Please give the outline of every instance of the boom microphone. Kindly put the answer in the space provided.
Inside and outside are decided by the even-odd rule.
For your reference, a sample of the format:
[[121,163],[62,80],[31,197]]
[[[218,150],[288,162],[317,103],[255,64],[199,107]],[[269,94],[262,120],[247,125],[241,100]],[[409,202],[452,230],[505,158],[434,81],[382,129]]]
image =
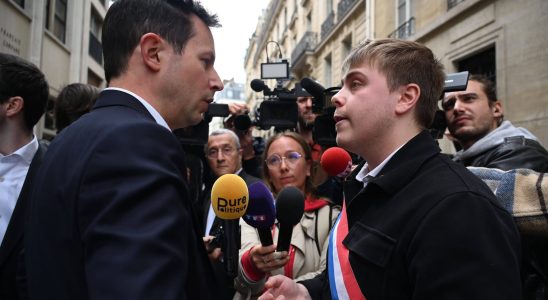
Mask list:
[[240,245],[236,245],[234,241],[238,240],[239,236],[239,224],[238,219],[245,214],[249,201],[249,194],[247,186],[244,180],[236,174],[225,174],[216,180],[212,187],[211,194],[211,203],[216,216],[223,220],[224,231],[225,235],[221,248],[223,253],[224,265],[226,272],[230,278],[236,278],[238,267],[238,250]]
[[323,98],[325,89],[322,85],[311,79],[307,77],[305,77],[300,81],[302,88],[303,88],[314,97],[319,100],[321,101]]
[[262,246],[268,246],[273,244],[271,228],[274,223],[276,215],[276,211],[274,203],[274,200],[270,191],[263,182],[258,181],[249,186],[249,205],[243,219],[249,225],[257,229]]
[[346,177],[350,173],[352,165],[352,161],[351,157],[348,152],[343,149],[339,147],[331,147],[324,152],[321,157],[320,162],[322,169],[331,176],[341,177]]
[[270,90],[268,86],[262,80],[258,79],[253,79],[250,83],[250,87],[256,92],[261,92],[266,91],[266,93],[270,93]]
[[277,217],[280,227],[277,246],[277,251],[289,251],[293,228],[301,219],[304,212],[304,195],[297,187],[289,186],[282,189],[277,197],[276,204]]

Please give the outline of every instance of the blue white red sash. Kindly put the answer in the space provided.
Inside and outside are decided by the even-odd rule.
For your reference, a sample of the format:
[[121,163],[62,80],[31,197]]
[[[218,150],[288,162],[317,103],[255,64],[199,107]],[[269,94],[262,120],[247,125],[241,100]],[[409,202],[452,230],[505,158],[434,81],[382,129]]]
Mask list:
[[328,250],[329,267],[328,270],[330,287],[332,299],[341,300],[346,299],[357,300],[361,299],[366,300],[360,289],[355,277],[349,261],[349,250],[341,243],[348,233],[348,226],[345,203],[343,201],[343,208],[331,232]]

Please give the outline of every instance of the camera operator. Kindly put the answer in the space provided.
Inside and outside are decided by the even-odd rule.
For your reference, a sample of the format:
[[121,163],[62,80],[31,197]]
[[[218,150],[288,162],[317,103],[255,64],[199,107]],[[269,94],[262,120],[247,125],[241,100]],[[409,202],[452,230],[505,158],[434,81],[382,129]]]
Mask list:
[[[496,88],[493,82],[484,76],[471,74],[466,91],[447,93],[442,101],[442,107],[445,113],[449,131],[452,136],[464,149],[456,153],[454,160],[466,166],[480,167],[501,169],[506,171],[520,168],[529,169],[539,172],[548,172],[548,153],[533,134],[525,129],[513,126],[509,121],[503,121],[503,107],[496,94]],[[545,300],[548,296],[548,240],[537,235],[530,235],[521,231],[522,250],[523,254],[522,265],[523,295],[524,299],[536,299],[540,297]]]
[[320,145],[314,142],[313,137],[313,132],[314,122],[317,116],[312,110],[313,104],[313,96],[305,90],[304,90],[300,84],[296,84],[294,90],[295,95],[297,98],[298,111],[298,115],[297,132],[300,133],[311,147],[312,151],[312,161],[319,161],[321,157],[322,149]]

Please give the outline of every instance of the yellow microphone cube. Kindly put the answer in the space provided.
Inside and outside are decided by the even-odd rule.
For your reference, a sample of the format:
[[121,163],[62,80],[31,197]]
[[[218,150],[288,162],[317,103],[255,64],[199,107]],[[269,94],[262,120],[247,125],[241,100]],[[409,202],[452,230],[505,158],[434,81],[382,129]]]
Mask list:
[[216,216],[222,219],[229,220],[238,219],[244,215],[248,206],[249,200],[249,194],[247,186],[244,180],[236,174],[225,174],[218,178],[214,183],[211,192],[211,203]]

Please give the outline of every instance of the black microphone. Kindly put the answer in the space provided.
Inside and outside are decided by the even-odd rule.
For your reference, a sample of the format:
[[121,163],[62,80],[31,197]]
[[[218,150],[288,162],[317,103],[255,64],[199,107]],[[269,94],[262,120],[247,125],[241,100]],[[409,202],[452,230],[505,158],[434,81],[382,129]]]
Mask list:
[[293,228],[301,219],[304,212],[304,195],[297,187],[289,186],[281,190],[276,201],[276,205],[277,219],[279,223],[279,231],[277,247],[277,251],[289,251]]
[[261,92],[265,91],[266,93],[270,93],[270,89],[269,88],[262,80],[258,79],[253,79],[250,84],[251,88],[256,92]]
[[315,81],[307,77],[305,77],[300,82],[303,89],[304,89],[314,97],[319,100],[323,99],[325,89],[322,85]]

